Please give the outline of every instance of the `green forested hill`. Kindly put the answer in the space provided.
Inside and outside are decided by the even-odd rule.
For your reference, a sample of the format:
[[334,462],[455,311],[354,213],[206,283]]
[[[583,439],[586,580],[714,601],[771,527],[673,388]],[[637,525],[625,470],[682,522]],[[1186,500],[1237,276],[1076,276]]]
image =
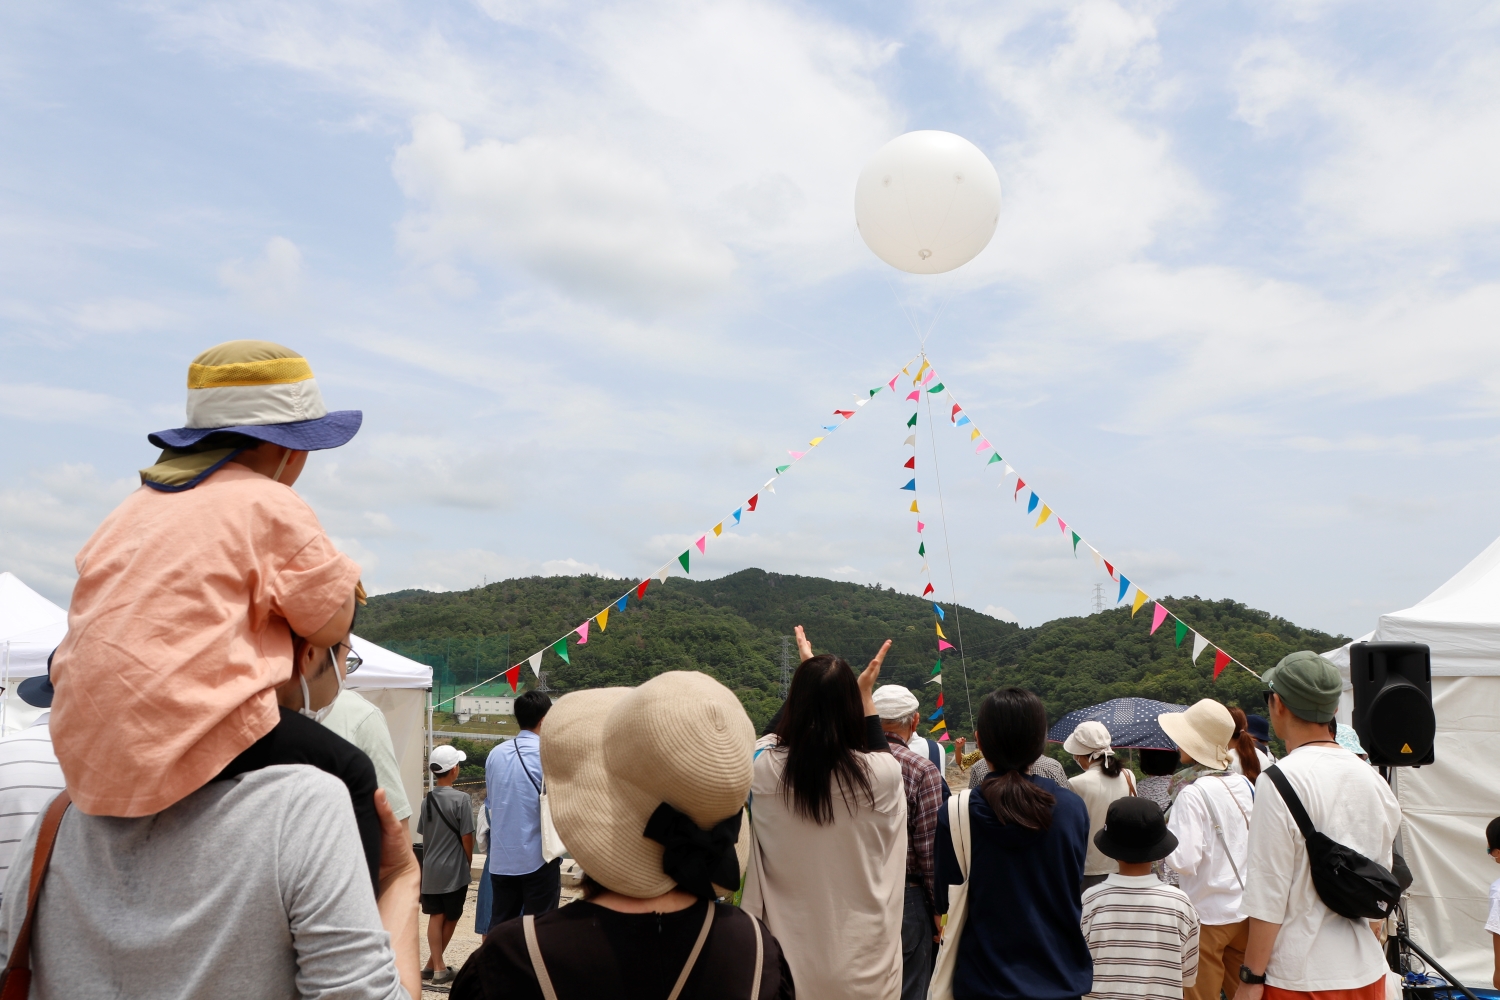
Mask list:
[[[613,612],[603,633],[595,626],[586,645],[570,644],[570,665],[548,653],[544,661],[551,687],[561,690],[639,683],[664,670],[702,669],[736,691],[759,729],[778,706],[781,638],[801,623],[817,651],[836,653],[860,668],[887,637],[895,640],[881,679],[912,687],[930,714],[937,687],[924,685],[936,659],[931,604],[919,598],[876,587],[748,569],[716,580],[653,582],[643,604],[630,599],[627,612]],[[1196,666],[1190,661],[1190,639],[1178,649],[1169,623],[1150,637],[1148,607],[1132,618],[1124,607],[1084,617],[1058,619],[1028,630],[963,607],[948,608],[944,631],[964,651],[948,650],[943,669],[950,725],[958,734],[971,731],[967,708],[994,687],[1015,683],[1042,696],[1051,716],[1118,696],[1137,695],[1184,703],[1208,696],[1253,710],[1263,708],[1258,680],[1231,664],[1217,684],[1211,677],[1211,655],[1206,653]],[[595,614],[630,585],[627,581],[585,576],[512,579],[464,592],[405,591],[373,597],[356,624],[360,635],[435,666],[439,699],[507,667]],[[1163,599],[1182,618],[1258,672],[1297,648],[1324,651],[1348,640],[1299,626],[1235,602],[1188,597]]]

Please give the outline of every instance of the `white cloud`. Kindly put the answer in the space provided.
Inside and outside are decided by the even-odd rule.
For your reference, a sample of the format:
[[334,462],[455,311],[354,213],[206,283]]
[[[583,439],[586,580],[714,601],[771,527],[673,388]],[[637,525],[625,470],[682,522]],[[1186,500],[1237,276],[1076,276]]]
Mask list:
[[111,509],[138,485],[137,479],[104,480],[93,467],[83,464],[61,464],[33,472],[24,483],[0,490],[0,567],[12,572],[55,602],[66,607],[76,575],[73,560],[76,553]]
[[83,390],[35,384],[0,384],[0,415],[33,422],[53,422],[95,424],[118,419],[131,413],[133,408],[124,401],[112,396]]
[[983,610],[983,613],[991,617],[1004,621],[1020,624],[1019,618],[1012,612],[1003,606],[991,604],[986,606]]
[[179,318],[173,311],[151,302],[123,297],[114,297],[80,304],[66,311],[67,318],[77,327],[90,332],[109,333],[134,333],[160,329],[176,323]]
[[221,265],[218,272],[221,283],[260,309],[271,311],[283,309],[295,303],[301,288],[303,276],[303,258],[300,250],[291,240],[277,235],[267,242],[260,257],[252,261],[230,260]]

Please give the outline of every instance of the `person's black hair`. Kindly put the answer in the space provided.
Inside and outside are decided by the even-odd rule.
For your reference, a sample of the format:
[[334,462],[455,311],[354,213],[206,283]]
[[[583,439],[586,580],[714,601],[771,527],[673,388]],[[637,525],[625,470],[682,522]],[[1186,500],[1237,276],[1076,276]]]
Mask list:
[[1500,816],[1490,822],[1486,828],[1486,837],[1489,851],[1500,849]]
[[853,810],[851,799],[865,798],[873,807],[874,793],[862,754],[866,747],[863,701],[853,669],[842,658],[821,654],[802,662],[794,672],[776,735],[787,754],[782,780],[782,794],[797,815],[823,826],[833,822],[833,786],[836,782],[847,809]]
[[1010,687],[996,690],[985,697],[977,714],[976,733],[985,759],[992,770],[980,785],[980,792],[1000,823],[1032,830],[1050,829],[1055,796],[1027,778],[1026,771],[1044,752],[1047,728],[1045,707],[1036,695],[1021,688]]
[[520,695],[514,702],[514,711],[519,727],[526,730],[533,730],[551,709],[552,701],[544,692],[531,690]]
[[[1261,772],[1261,765],[1255,739],[1248,729],[1248,719],[1246,714],[1241,708],[1234,706],[1227,706],[1234,721],[1235,729],[1229,745],[1236,753],[1240,761],[1243,775],[1253,784]],[[1335,721],[1332,731],[1336,739],[1337,733]]]
[[1119,757],[1116,753],[1103,756],[1101,763],[1102,770],[1106,777],[1113,778],[1118,777],[1122,770],[1123,766]]
[[1169,776],[1175,773],[1180,767],[1180,757],[1178,751],[1161,749],[1143,749],[1139,751],[1141,770],[1148,776]]

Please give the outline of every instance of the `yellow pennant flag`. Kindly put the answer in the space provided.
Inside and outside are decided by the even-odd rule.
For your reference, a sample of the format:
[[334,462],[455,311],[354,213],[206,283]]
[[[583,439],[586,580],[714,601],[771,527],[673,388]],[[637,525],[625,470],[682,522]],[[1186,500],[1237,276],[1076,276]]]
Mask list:
[[923,374],[927,368],[931,367],[929,362],[925,359],[924,359],[922,364],[918,371],[914,377],[914,385],[920,382]]
[[920,513],[918,506],[917,501],[913,500],[909,511],[916,513]]
[[607,623],[610,612],[610,608],[606,608],[594,617],[597,622],[601,631],[607,630]]
[[820,436],[811,440],[808,445],[811,447],[816,447],[824,438]]
[[945,720],[939,720],[937,724],[932,727],[929,731],[929,733],[937,732],[940,730],[946,730],[946,724]]
[[1050,507],[1044,503],[1039,514],[1037,521],[1035,522],[1034,527],[1038,527],[1047,521],[1052,512]]
[[945,633],[944,635],[940,622],[935,625],[937,636],[941,638],[946,639]]
[[971,430],[971,434],[970,439],[971,441],[980,437],[980,430],[976,427]]
[[1138,587],[1136,589],[1136,595],[1132,604],[1131,612],[1132,616],[1149,600],[1148,595]]
[[713,530],[713,534],[717,537],[722,534],[723,526],[722,521],[714,526]]

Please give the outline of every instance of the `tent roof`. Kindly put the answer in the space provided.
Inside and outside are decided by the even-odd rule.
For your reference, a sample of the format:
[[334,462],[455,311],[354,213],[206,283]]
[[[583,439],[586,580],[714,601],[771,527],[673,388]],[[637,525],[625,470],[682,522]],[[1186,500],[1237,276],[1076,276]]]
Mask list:
[[1423,642],[1431,646],[1433,675],[1438,676],[1500,676],[1500,540],[1496,540],[1451,578],[1413,607],[1381,615],[1373,637],[1375,641]]
[[357,689],[417,688],[422,689],[431,687],[432,668],[357,636],[351,636],[351,645],[363,661],[361,668],[348,679],[349,687]]
[[38,594],[10,572],[0,572],[0,643],[49,625],[66,624],[67,611]]

